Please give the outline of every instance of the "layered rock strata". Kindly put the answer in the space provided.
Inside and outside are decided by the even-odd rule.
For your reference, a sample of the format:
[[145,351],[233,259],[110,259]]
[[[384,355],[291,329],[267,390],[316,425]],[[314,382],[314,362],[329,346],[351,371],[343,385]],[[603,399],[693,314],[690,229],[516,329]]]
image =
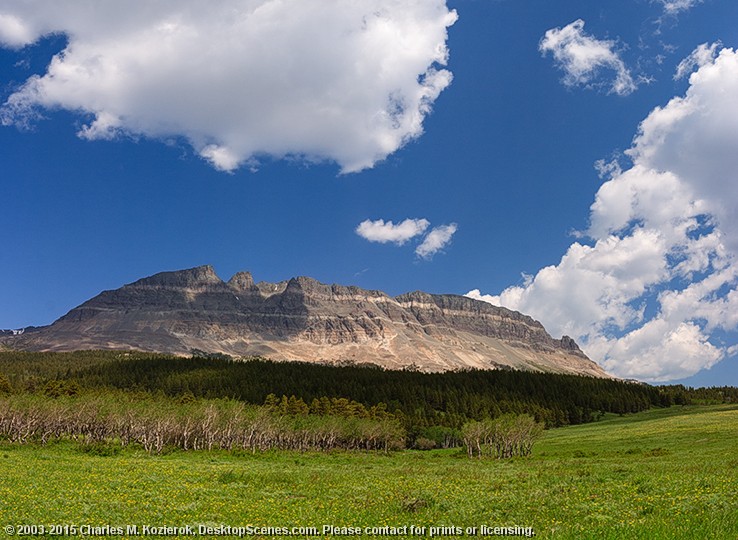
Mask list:
[[461,296],[414,292],[392,297],[380,291],[364,290],[354,286],[326,285],[306,276],[275,283],[255,282],[249,272],[236,273],[227,283],[221,280],[209,265],[191,269],[160,273],[111,291],[105,291],[71,311],[51,325],[26,333],[1,338],[8,346],[31,350],[130,349],[188,355],[194,350],[238,356],[261,355],[277,360],[296,360],[329,363],[371,363],[393,369],[413,367],[427,372],[469,368],[509,368],[608,377],[598,365],[587,358],[571,338],[552,339],[541,324],[526,315]]

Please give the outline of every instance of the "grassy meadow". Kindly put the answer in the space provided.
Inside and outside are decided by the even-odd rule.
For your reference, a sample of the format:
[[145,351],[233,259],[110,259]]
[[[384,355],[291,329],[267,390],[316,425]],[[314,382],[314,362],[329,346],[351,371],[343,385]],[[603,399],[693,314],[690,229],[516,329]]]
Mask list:
[[[43,525],[139,526],[183,526],[284,527],[332,525],[338,527],[426,527],[424,537],[430,537],[431,527],[439,538],[483,537],[482,526],[532,527],[537,538],[648,539],[738,539],[738,406],[734,405],[673,407],[624,416],[609,416],[596,423],[548,430],[534,447],[532,457],[505,460],[469,459],[463,449],[426,451],[302,453],[295,452],[235,453],[224,451],[173,452],[154,456],[141,450],[103,446],[84,450],[69,440],[45,445],[0,443],[0,526]],[[349,537],[336,534],[300,534],[298,538]],[[250,538],[271,538],[277,535],[255,534]],[[391,537],[377,528],[375,537]],[[475,535],[467,527],[478,527]]]

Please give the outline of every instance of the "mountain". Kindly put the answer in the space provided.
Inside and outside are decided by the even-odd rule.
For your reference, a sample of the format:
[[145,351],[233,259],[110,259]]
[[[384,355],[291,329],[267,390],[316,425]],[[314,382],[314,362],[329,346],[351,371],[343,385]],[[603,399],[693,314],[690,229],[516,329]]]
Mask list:
[[255,282],[249,272],[236,273],[227,283],[221,280],[210,265],[185,270],[159,273],[111,291],[106,291],[77,307],[52,324],[27,333],[0,337],[0,341],[15,349],[65,351],[88,349],[130,349],[188,355],[194,350],[238,356],[259,355],[276,360],[297,360],[328,363],[371,363],[391,369],[411,368],[426,371],[441,371],[463,368],[508,368],[610,377],[587,357],[570,337],[552,338],[540,323],[520,313],[461,296],[414,292],[392,297],[380,291],[364,290],[355,286],[327,285],[304,276],[277,283]]

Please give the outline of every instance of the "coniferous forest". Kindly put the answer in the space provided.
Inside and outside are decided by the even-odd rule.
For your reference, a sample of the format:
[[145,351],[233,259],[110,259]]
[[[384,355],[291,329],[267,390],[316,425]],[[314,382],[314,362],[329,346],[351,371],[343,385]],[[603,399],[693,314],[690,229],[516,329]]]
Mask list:
[[[680,386],[652,386],[634,382],[567,375],[506,370],[429,373],[386,370],[372,366],[347,365],[338,367],[295,362],[274,362],[259,358],[236,360],[227,357],[198,355],[188,358],[132,352],[86,351],[71,353],[41,353],[2,351],[0,355],[0,395],[15,396],[15,401],[5,405],[36,412],[45,418],[58,417],[61,412],[38,406],[39,400],[64,402],[64,415],[72,419],[80,415],[74,400],[88,409],[100,409],[104,403],[118,403],[120,410],[137,410],[131,403],[152,400],[163,416],[157,420],[172,428],[157,440],[144,439],[143,445],[159,450],[167,436],[175,446],[213,446],[215,440],[198,439],[193,430],[181,432],[189,417],[208,422],[234,423],[233,417],[250,417],[259,425],[269,424],[260,410],[280,420],[284,433],[289,433],[287,447],[312,448],[332,447],[385,448],[407,445],[422,448],[458,446],[473,439],[470,430],[480,429],[497,419],[498,428],[505,418],[524,417],[541,426],[551,427],[592,422],[608,413],[629,414],[652,408],[693,403],[720,403],[738,400],[738,388],[691,389]],[[258,441],[253,438],[244,448],[269,448],[268,443]],[[309,420],[314,424],[309,438],[300,426]],[[119,423],[134,423],[129,413],[125,418],[110,414]],[[232,435],[219,445],[231,446],[237,435],[225,428]],[[337,418],[348,419],[339,429],[331,423]],[[97,422],[81,415],[79,424]],[[101,425],[98,430],[104,440],[107,428]],[[141,422],[155,421],[142,412]],[[292,422],[288,430],[283,422]]]

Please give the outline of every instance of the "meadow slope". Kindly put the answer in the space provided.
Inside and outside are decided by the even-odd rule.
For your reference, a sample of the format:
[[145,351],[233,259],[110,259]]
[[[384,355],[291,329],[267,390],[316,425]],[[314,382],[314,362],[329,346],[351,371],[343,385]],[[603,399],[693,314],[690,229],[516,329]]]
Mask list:
[[[406,526],[427,527],[446,528],[444,538],[481,537],[481,525],[532,527],[538,538],[657,539],[718,539],[738,537],[738,457],[735,453],[738,430],[738,405],[676,407],[605,419],[597,423],[549,430],[534,448],[533,457],[500,461],[469,459],[462,450],[406,451],[387,454],[357,452],[236,454],[225,452],[174,452],[156,457],[139,450],[102,447],[84,453],[72,440],[43,446],[0,443],[0,526],[40,525],[142,526],[264,526],[281,527],[326,525],[360,527]],[[337,536],[304,534],[292,537],[323,538]],[[467,534],[467,527],[478,527],[477,535]]]

